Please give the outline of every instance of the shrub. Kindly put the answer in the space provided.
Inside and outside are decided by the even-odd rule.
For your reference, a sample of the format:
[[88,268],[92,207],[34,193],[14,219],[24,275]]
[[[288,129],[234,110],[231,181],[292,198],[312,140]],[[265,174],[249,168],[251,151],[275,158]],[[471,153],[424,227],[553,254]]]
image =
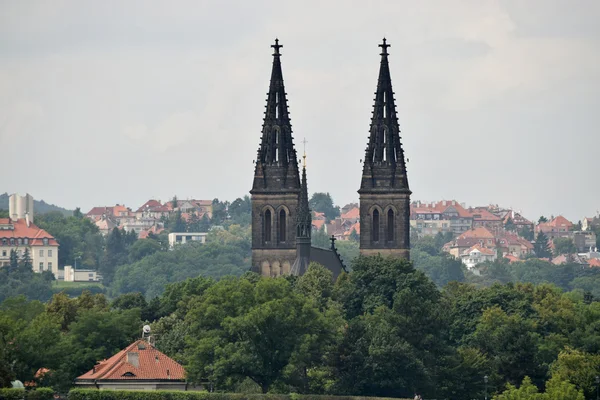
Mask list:
[[68,400],[388,400],[384,398],[375,398],[344,396],[307,395],[295,394],[288,395],[282,394],[253,394],[231,393],[214,393],[190,391],[131,391],[83,389],[74,389],[69,392]]
[[53,400],[53,390],[49,388],[39,388],[39,389],[27,391],[23,389],[0,389],[0,399],[3,400]]

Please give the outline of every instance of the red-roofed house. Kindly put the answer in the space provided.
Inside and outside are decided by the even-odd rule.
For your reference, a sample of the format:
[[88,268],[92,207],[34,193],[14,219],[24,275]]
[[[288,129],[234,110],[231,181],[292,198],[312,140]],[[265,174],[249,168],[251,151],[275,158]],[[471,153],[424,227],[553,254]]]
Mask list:
[[501,229],[503,225],[503,219],[495,215],[483,207],[478,207],[476,208],[469,208],[468,212],[472,215],[473,221],[473,228],[481,226],[485,227],[489,229],[496,230]]
[[47,232],[25,219],[12,220],[8,218],[0,218],[0,267],[6,266],[10,264],[10,256],[11,250],[15,250],[20,259],[28,248],[34,272],[51,271],[58,280],[58,249],[59,245],[55,238]]
[[590,267],[600,267],[600,259],[591,259],[587,260],[587,262]]
[[344,240],[350,240],[353,230],[354,232],[355,230],[356,234],[360,235],[360,224],[361,223],[357,222],[354,224],[344,232],[343,239]]
[[357,207],[353,207],[345,213],[341,214],[340,218],[341,218],[342,222],[346,222],[347,221],[354,224],[355,223],[359,221],[360,215],[359,208]]
[[75,386],[82,388],[137,390],[186,390],[185,373],[184,369],[181,365],[158,350],[152,345],[141,338],[107,360],[101,361],[91,370],[75,379]]
[[497,253],[495,250],[487,248],[478,244],[477,244],[462,253],[460,258],[463,264],[469,269],[473,269],[477,265],[484,262],[489,261],[494,261],[497,257]]
[[564,217],[562,216],[558,216],[548,222],[538,224],[535,229],[537,233],[542,232],[547,235],[551,239],[558,237],[570,237],[569,231],[573,228],[573,224]]
[[436,203],[423,203],[419,201],[411,203],[410,210],[410,223],[412,228],[416,230],[419,237],[427,235],[433,236],[440,232],[451,232],[458,234],[471,229],[473,220],[471,215],[458,201],[440,201]]

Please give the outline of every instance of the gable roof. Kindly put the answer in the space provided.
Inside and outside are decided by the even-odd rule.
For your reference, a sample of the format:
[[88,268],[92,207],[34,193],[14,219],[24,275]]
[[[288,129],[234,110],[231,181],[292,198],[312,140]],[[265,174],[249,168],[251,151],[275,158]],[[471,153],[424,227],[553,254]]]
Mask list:
[[[75,379],[76,381],[93,380],[98,381],[111,379],[112,380],[185,380],[185,369],[178,363],[158,350],[153,345],[141,339],[136,341],[110,358],[99,362],[93,369]],[[128,353],[137,354],[137,367],[128,361]]]
[[470,248],[463,253],[463,255],[467,255],[473,252],[474,251],[478,251],[482,254],[487,255],[494,255],[497,253],[491,249],[484,247],[479,244],[475,244]]
[[21,219],[13,221],[7,218],[0,218],[0,225],[12,225],[14,229],[0,229],[0,239],[11,239],[9,238],[22,239],[27,238],[29,242],[26,246],[39,246],[43,245],[43,239],[48,239],[48,245],[53,246],[58,246],[58,243],[54,237],[44,230],[32,223],[28,226],[25,219]]
[[494,234],[484,227],[477,227],[472,229],[471,229],[461,234],[458,238],[460,239],[475,238],[489,239],[493,239],[495,238]]
[[495,215],[483,207],[478,207],[474,208],[469,208],[469,210],[468,210],[471,214],[474,220],[481,221],[502,221],[502,218],[499,217]]
[[357,207],[353,207],[345,213],[341,215],[341,219],[358,219],[359,217],[359,208]]

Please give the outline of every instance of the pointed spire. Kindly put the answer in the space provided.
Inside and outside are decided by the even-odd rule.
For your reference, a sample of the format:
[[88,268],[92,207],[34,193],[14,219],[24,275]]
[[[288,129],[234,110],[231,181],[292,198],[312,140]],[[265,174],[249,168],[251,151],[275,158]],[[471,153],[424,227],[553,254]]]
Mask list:
[[303,163],[301,187],[300,191],[297,215],[297,238],[311,238],[312,222],[312,217],[309,205],[307,186],[306,165],[306,152],[304,152],[303,159]]
[[388,189],[392,188],[404,190],[409,190],[403,150],[400,139],[400,132],[391,80],[388,58],[388,50],[390,46],[383,37],[383,43],[378,46],[382,48],[379,74],[372,115],[369,140],[365,155],[363,170],[363,177],[360,189],[370,189],[377,188]]
[[253,190],[272,189],[294,189],[298,190],[300,186],[297,157],[293,142],[291,122],[289,114],[281,64],[281,54],[280,50],[283,46],[279,44],[279,40],[275,38],[275,44],[271,45],[274,51],[273,56],[272,70],[262,131],[261,141],[258,150]]

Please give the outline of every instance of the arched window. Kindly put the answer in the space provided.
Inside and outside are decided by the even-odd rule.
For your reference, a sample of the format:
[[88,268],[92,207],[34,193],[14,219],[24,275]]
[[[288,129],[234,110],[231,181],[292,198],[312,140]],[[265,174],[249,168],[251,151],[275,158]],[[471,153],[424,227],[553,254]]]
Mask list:
[[279,214],[279,241],[281,242],[285,242],[286,240],[286,214],[285,210],[282,209]]
[[394,239],[394,213],[392,209],[389,209],[387,217],[387,241],[391,243]]
[[263,227],[264,233],[264,241],[266,242],[270,242],[271,240],[271,233],[272,217],[271,212],[270,210],[266,210],[264,216],[264,223]]
[[376,208],[373,212],[373,216],[372,217],[373,221],[372,226],[372,239],[375,243],[379,241],[379,235],[380,217],[379,212]]

